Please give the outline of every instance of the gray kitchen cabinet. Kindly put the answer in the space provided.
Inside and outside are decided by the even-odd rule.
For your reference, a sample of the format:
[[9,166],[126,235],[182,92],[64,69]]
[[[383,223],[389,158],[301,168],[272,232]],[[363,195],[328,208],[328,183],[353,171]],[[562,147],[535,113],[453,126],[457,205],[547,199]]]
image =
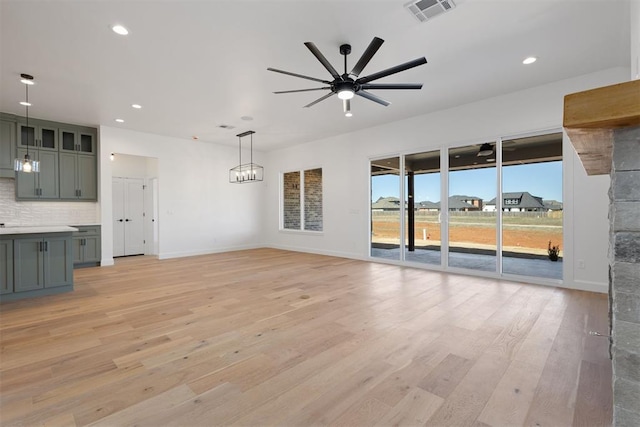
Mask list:
[[14,292],[23,292],[72,285],[73,281],[72,244],[70,236],[49,235],[37,237],[33,236],[22,238],[14,238],[13,243],[14,269]]
[[92,155],[77,154],[73,152],[65,152],[61,151],[59,154],[60,170],[60,199],[69,199],[93,201],[97,200],[97,171],[96,156]]
[[86,154],[97,155],[97,134],[95,130],[90,128],[74,127],[70,127],[68,128],[60,128],[59,133],[60,145],[59,152],[72,152],[82,154]]
[[0,294],[13,293],[13,239],[0,239]]
[[2,119],[0,122],[0,178],[14,178],[15,174],[13,167],[14,167],[16,140],[16,122]]
[[79,230],[73,233],[73,263],[74,267],[99,265],[101,258],[101,247],[100,226],[78,226],[74,225],[73,227]]
[[18,122],[18,130],[17,134],[18,138],[17,144],[19,148],[34,147],[41,150],[58,151],[58,130],[55,124],[35,119],[32,119],[27,127],[26,122]]
[[[58,152],[35,149],[29,149],[29,154],[32,159],[40,161],[40,173],[34,173],[16,172],[16,196],[17,200],[60,199],[59,185],[58,162]],[[20,148],[16,151],[19,158],[23,158],[28,150]]]

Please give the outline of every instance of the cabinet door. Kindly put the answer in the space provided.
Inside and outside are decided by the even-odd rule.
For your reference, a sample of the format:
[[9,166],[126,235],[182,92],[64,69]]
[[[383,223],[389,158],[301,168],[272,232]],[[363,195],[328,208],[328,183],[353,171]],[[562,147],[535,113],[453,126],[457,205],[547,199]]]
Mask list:
[[73,256],[72,241],[71,237],[48,237],[44,242],[44,279],[45,287],[53,287],[73,284]]
[[38,174],[38,185],[40,189],[40,199],[57,199],[60,197],[59,188],[58,156],[58,152],[38,150],[38,158],[40,161],[40,171]]
[[78,151],[80,153],[97,155],[97,137],[95,132],[87,132],[81,131],[77,133],[79,134]]
[[58,129],[54,127],[46,126],[38,126],[38,148],[41,150],[47,150],[58,151]]
[[77,172],[76,176],[77,178],[78,198],[84,200],[97,200],[97,177],[96,156],[79,154],[77,156]]
[[16,132],[16,123],[8,120],[0,120],[0,177],[13,178],[15,175],[13,169],[13,162],[15,158]]
[[13,275],[13,240],[0,240],[0,294],[12,293],[14,284]]
[[84,262],[83,237],[73,237],[72,241],[72,245],[73,263],[76,264]]
[[100,262],[100,255],[101,251],[100,244],[100,236],[86,236],[83,242],[84,254],[84,258],[83,262]]
[[71,152],[76,153],[78,145],[77,138],[77,132],[73,130],[67,129],[59,129],[59,139],[60,147],[59,152]]
[[13,240],[14,270],[14,291],[17,292],[44,288],[44,281],[43,270],[44,260],[42,248],[43,248],[43,240],[40,238],[18,238]]
[[[17,199],[37,199],[39,191],[38,186],[38,177],[39,173],[35,173],[15,172],[16,180],[16,195]],[[17,157],[23,159],[28,150],[25,149],[17,149]],[[37,159],[37,152],[30,149],[29,153],[32,159]]]
[[23,148],[30,147],[28,148],[36,147],[37,143],[37,133],[36,126],[31,124],[28,126],[24,123],[18,123],[18,130],[17,134],[18,140],[18,146]]
[[60,169],[59,173],[60,181],[60,198],[65,199],[76,199],[78,196],[77,177],[78,157],[75,153],[63,152],[59,152],[59,165]]

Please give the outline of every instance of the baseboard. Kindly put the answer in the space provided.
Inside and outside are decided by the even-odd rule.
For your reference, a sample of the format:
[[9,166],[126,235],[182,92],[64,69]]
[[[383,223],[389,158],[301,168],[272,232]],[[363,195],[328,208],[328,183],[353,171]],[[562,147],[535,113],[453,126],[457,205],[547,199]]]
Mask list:
[[332,251],[320,250],[312,248],[291,247],[284,245],[266,245],[262,247],[274,249],[284,250],[289,251],[306,253],[329,256],[358,260],[363,261],[371,261],[368,257],[364,256],[359,256],[355,254],[351,253],[336,251]]
[[599,293],[603,293],[607,294],[609,290],[609,287],[607,283],[597,282],[578,280],[574,280],[573,283],[566,281],[564,282],[563,287],[572,289],[581,290]]

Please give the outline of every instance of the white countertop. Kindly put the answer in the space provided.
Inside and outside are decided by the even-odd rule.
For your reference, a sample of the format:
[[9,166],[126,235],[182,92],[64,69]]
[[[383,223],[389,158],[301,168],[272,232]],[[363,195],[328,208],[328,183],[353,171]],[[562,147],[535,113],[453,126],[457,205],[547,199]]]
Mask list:
[[10,227],[0,228],[0,235],[30,234],[50,233],[54,233],[71,232],[77,231],[77,229],[69,226],[23,226],[17,227]]

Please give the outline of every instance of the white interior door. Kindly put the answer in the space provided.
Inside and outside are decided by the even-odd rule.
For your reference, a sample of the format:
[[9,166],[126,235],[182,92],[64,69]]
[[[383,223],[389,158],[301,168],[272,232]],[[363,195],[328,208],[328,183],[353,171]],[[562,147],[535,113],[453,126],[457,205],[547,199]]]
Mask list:
[[144,254],[144,190],[144,183],[143,179],[127,178],[125,182],[125,231],[124,235],[125,239],[125,255],[133,255]]
[[125,193],[124,179],[120,178],[113,178],[112,185],[112,196],[113,218],[113,256],[116,257],[125,255],[125,199],[124,191]]
[[113,178],[112,191],[113,221],[113,257],[143,254],[145,253],[144,222],[144,196],[143,187],[144,183],[143,179],[137,178]]

